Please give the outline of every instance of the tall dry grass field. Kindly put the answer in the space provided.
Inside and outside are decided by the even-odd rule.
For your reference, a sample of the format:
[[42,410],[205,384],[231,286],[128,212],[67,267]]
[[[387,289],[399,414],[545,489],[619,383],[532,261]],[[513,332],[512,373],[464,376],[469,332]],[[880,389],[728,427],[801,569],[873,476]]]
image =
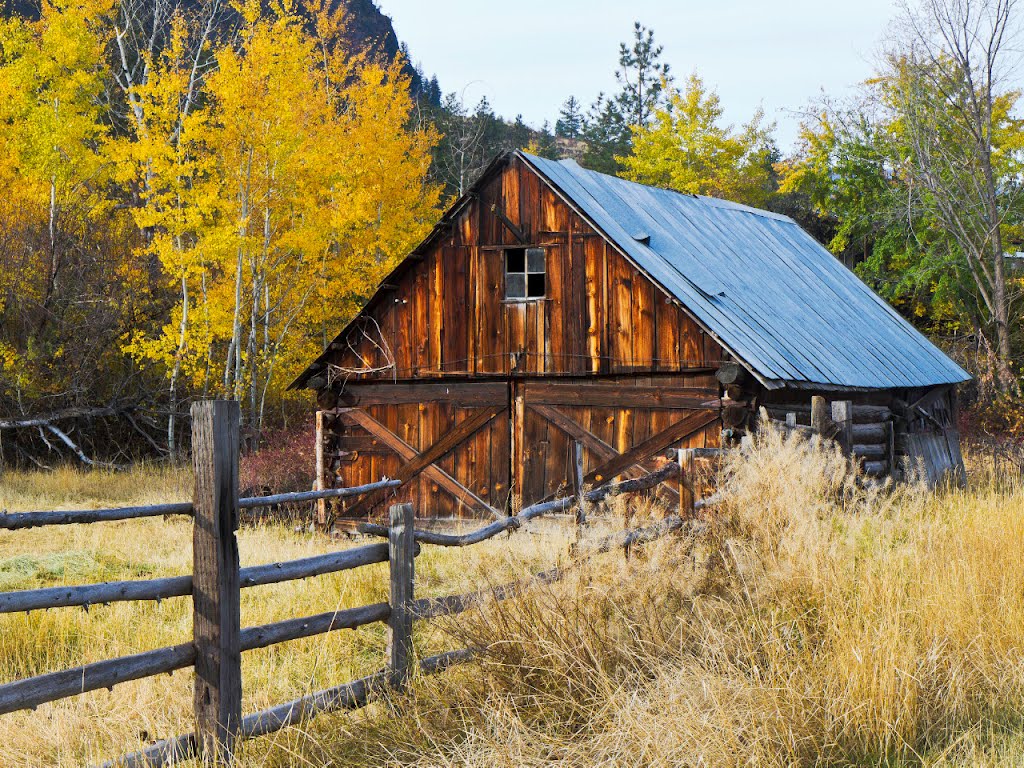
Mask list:
[[[456,552],[426,547],[417,562],[418,594],[441,594],[506,580],[557,561],[571,564],[566,580],[425,628],[417,639],[421,653],[469,645],[481,649],[479,661],[415,683],[406,694],[357,713],[324,717],[245,747],[243,766],[565,766],[1022,765],[1024,753],[1024,488],[1004,478],[981,477],[969,491],[929,492],[919,486],[866,489],[838,453],[815,444],[769,432],[727,462],[722,479],[726,500],[700,527],[632,551],[569,560],[566,537],[519,535]],[[0,719],[0,763],[78,765],[139,744],[140,732],[159,737],[187,728],[191,679],[181,672]],[[0,534],[0,568],[7,588],[188,571],[189,526],[170,520]],[[156,606],[134,604],[4,618],[0,664],[5,679],[174,642],[190,635],[187,599]],[[367,627],[244,656],[246,711],[369,672],[382,663],[383,631]],[[378,568],[243,592],[243,623],[250,624],[384,599],[385,570]],[[279,527],[243,529],[239,540],[245,564],[317,553],[337,544]],[[50,480],[6,476],[0,505],[45,508]],[[67,503],[95,504],[106,483],[91,491],[83,478],[63,481],[79,487]],[[169,473],[161,480],[168,495],[182,479]],[[112,501],[132,501],[129,481]],[[623,514],[620,500],[608,514]],[[633,512],[657,514],[649,505]]]

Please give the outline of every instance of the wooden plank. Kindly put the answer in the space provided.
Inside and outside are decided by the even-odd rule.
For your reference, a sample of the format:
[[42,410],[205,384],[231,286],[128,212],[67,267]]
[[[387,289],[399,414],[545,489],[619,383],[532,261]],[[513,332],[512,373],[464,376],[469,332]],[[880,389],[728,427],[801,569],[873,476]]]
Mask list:
[[360,435],[356,436],[346,436],[339,438],[336,442],[337,450],[344,452],[379,452],[388,450],[379,439],[369,435]]
[[[490,456],[491,490],[488,499],[493,506],[503,513],[509,508],[512,482],[512,442],[513,420],[511,415],[505,423],[500,420],[492,421],[490,428]],[[509,393],[510,407],[512,398]]]
[[524,441],[526,414],[525,401],[523,393],[523,381],[514,380],[511,385],[512,409],[513,407],[510,432],[510,441],[511,453],[510,460],[511,472],[510,481],[512,485],[513,501],[513,511],[523,509],[523,479],[525,471],[525,452]]
[[363,383],[349,384],[338,397],[342,407],[364,407],[374,405],[423,403],[428,402],[450,403],[464,407],[484,406],[506,402],[507,388],[505,382],[467,382],[461,381],[429,382],[425,381],[412,383]]
[[703,350],[703,334],[696,322],[685,313],[681,311],[676,314],[678,325],[678,341],[681,358],[681,363],[683,367],[705,366],[709,364]]
[[591,370],[587,360],[588,314],[588,295],[586,242],[575,231],[570,234],[569,254],[570,258],[569,278],[566,285],[566,290],[563,328],[565,335],[565,344],[568,366],[565,370],[575,373],[582,373]]
[[451,247],[448,241],[435,245],[428,263],[428,286],[426,299],[428,307],[428,358],[430,370],[437,371],[451,370],[446,367],[450,360],[446,350],[447,331],[454,332],[456,328],[446,325],[442,318],[446,299],[452,301],[454,297],[448,296],[446,281],[450,279],[448,273],[450,267],[449,258]]
[[506,331],[505,335],[510,369],[515,372],[525,372],[527,368],[526,356],[528,352],[526,345],[526,322],[527,302],[505,302],[501,304],[504,313]]
[[487,252],[481,251],[478,258],[479,274],[477,293],[477,305],[479,313],[479,321],[476,327],[476,368],[478,373],[502,373],[508,371],[508,354],[509,350],[505,332],[504,310],[501,301],[504,297],[504,258],[502,252]]
[[588,450],[595,454],[603,461],[609,461],[619,454],[612,446],[580,425],[576,421],[550,406],[528,403],[528,409],[535,411],[575,440],[579,440],[586,446]]
[[654,358],[652,368],[659,371],[671,371],[679,368],[678,357],[678,323],[675,317],[676,308],[670,304],[668,299],[655,290],[652,307],[653,319],[656,330],[654,344]]
[[532,404],[585,407],[632,407],[650,409],[682,409],[705,410],[708,402],[718,397],[718,391],[708,388],[672,388],[661,386],[631,386],[627,384],[611,384],[575,381],[571,382],[526,382],[527,399]]
[[632,324],[633,348],[633,366],[651,369],[655,367],[657,326],[654,321],[654,312],[655,290],[654,285],[642,275],[636,273],[632,279]]
[[[340,416],[345,420],[362,427],[379,438],[398,455],[407,461],[414,459],[420,453],[410,445],[386,428],[370,415],[357,409],[340,411]],[[468,501],[480,510],[497,517],[499,513],[486,502],[441,469],[431,464],[424,468],[422,474],[435,482],[444,490],[462,502]]]
[[619,475],[626,469],[658,454],[673,444],[704,428],[718,419],[718,414],[712,410],[691,414],[651,437],[614,457],[587,474],[584,482],[605,482]]
[[234,401],[203,401],[192,404],[192,445],[195,480],[193,542],[193,641],[196,651],[195,667],[194,708],[198,745],[205,765],[222,765],[231,763],[241,718],[240,593],[238,547],[235,533],[238,523],[239,404]]
[[414,660],[413,637],[414,561],[416,550],[414,527],[415,511],[411,504],[391,505],[389,512],[390,520],[389,531],[390,595],[389,601],[390,611],[388,619],[388,647],[390,682],[393,687],[401,689],[411,675]]
[[546,464],[548,455],[547,450],[547,422],[533,411],[525,410],[522,435],[522,469],[517,479],[522,491],[521,506],[527,506],[541,499],[544,494]]
[[420,372],[430,370],[431,364],[428,349],[430,339],[429,328],[430,297],[429,292],[429,262],[422,262],[415,266],[415,280],[413,310],[413,335],[411,340],[413,352],[411,376],[418,376]]

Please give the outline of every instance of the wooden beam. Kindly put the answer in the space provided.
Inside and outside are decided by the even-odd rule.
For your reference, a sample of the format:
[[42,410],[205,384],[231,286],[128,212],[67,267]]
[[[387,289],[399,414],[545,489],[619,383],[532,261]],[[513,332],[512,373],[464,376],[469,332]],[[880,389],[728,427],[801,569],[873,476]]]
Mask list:
[[711,411],[704,411],[692,414],[666,428],[621,454],[616,456],[588,473],[584,479],[588,483],[605,482],[622,473],[631,466],[637,464],[662,452],[670,445],[709,425],[718,419],[718,413]]
[[497,203],[491,204],[491,211],[501,222],[516,238],[520,244],[528,244],[529,240],[521,229],[511,221],[502,208]]
[[707,403],[718,398],[718,389],[702,388],[669,388],[654,386],[634,386],[604,383],[595,384],[534,382],[528,382],[525,387],[527,399],[530,405],[553,405],[587,407],[610,407],[664,409],[689,409],[702,410],[708,407]]
[[126,682],[175,671],[192,665],[197,654],[192,642],[88,664],[71,669],[59,671],[0,685],[0,715],[24,709],[32,709],[42,704],[113,686]]
[[428,402],[439,402],[450,403],[465,407],[481,407],[506,403],[508,396],[506,382],[478,382],[450,381],[445,382],[397,383],[361,383],[349,382],[339,394],[339,402],[342,407],[362,407],[372,405],[407,404]]
[[581,442],[602,461],[608,461],[619,455],[618,451],[595,435],[585,429],[572,419],[551,406],[529,403],[526,407],[536,412],[570,437]]
[[[339,412],[339,416],[347,423],[361,427],[380,439],[390,449],[407,461],[411,461],[419,455],[418,451],[367,413],[357,409],[346,409]],[[458,482],[442,469],[433,464],[429,464],[421,472],[434,481],[444,490],[464,503],[468,500],[471,505],[496,517],[502,516],[499,512],[465,486]]]

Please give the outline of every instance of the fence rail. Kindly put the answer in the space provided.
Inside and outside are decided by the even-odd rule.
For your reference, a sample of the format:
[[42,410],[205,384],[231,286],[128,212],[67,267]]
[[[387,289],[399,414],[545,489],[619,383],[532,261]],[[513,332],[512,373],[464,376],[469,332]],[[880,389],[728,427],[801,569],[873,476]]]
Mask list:
[[[387,542],[284,562],[240,568],[235,532],[241,510],[329,498],[347,497],[398,487],[401,481],[388,479],[356,487],[238,499],[238,407],[236,402],[196,402],[192,410],[195,493],[192,502],[76,512],[31,512],[0,515],[0,529],[17,530],[39,526],[126,520],[173,514],[193,516],[193,574],[140,581],[121,581],[0,593],[0,613],[89,606],[126,601],[152,601],[193,596],[193,638],[190,642],[87,664],[0,685],[0,715],[127,682],[190,667],[195,668],[194,732],[171,738],[108,762],[103,766],[165,766],[198,756],[206,766],[231,763],[236,741],[268,734],[322,712],[363,707],[378,692],[402,687],[416,668],[428,675],[473,658],[472,649],[452,651],[413,662],[412,623],[457,614],[491,600],[503,600],[532,585],[556,581],[566,573],[562,567],[543,572],[528,579],[473,593],[414,599],[414,562],[422,544],[462,547],[482,542],[543,515],[566,511],[579,503],[652,488],[680,473],[680,467],[669,466],[640,478],[594,488],[577,496],[540,503],[466,534],[455,535],[416,530],[412,505],[392,505],[390,526],[360,524],[361,532],[387,538]],[[241,708],[241,652],[373,623],[386,623],[388,666],[375,674],[242,717]],[[327,574],[389,562],[389,601],[244,628],[240,626],[239,590]],[[687,521],[677,516],[650,527],[599,540],[595,552],[642,543],[684,526]]]

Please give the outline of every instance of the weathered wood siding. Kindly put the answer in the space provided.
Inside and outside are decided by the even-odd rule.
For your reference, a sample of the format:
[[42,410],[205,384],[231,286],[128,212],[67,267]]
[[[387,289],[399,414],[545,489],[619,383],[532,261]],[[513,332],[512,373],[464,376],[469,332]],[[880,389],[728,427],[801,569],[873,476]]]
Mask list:
[[[464,207],[451,226],[392,276],[389,287],[372,302],[347,338],[338,344],[330,361],[354,378],[406,379],[497,374],[552,375],[670,372],[716,366],[722,357],[721,347],[682,309],[636,269],[519,159],[514,159],[481,188],[479,196]],[[543,246],[546,252],[547,294],[543,300],[505,301],[503,247]],[[522,243],[491,207],[502,213],[525,237]]]

